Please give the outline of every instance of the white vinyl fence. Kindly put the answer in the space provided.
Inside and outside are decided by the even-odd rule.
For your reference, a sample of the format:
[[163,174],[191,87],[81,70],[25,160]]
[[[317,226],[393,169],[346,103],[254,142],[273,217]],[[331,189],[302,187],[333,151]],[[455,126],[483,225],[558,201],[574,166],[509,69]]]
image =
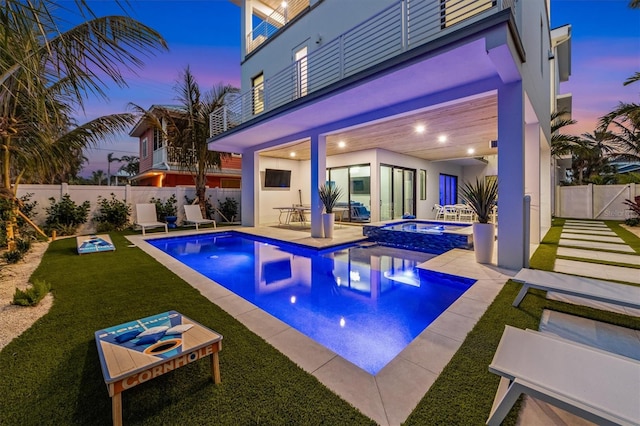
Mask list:
[[616,185],[596,185],[591,184],[580,186],[556,186],[556,217],[569,218],[611,220],[623,220],[636,216],[624,203],[625,199],[634,200],[635,196],[640,196],[640,185],[636,184]]
[[[112,192],[117,199],[125,202],[131,206],[130,222],[135,222],[135,204],[142,203],[149,203],[152,197],[165,201],[172,195],[176,195],[179,225],[185,216],[183,207],[186,203],[185,195],[191,200],[195,198],[195,187],[168,187],[164,188],[145,186],[108,186],[86,185],[33,185],[23,184],[18,187],[18,198],[30,194],[29,202],[37,201],[33,219],[38,225],[44,225],[47,215],[45,209],[51,205],[49,198],[54,198],[58,203],[63,195],[68,194],[73,201],[79,205],[88,200],[91,204],[88,222],[77,230],[79,234],[95,232],[95,225],[92,220],[98,209],[98,197],[110,199]],[[206,194],[213,206],[218,208],[220,202],[224,202],[226,198],[231,198],[236,200],[238,204],[238,213],[235,220],[239,220],[240,214],[240,202],[241,196],[240,189],[225,189],[216,188],[207,190]],[[219,222],[225,222],[216,212],[215,220]]]

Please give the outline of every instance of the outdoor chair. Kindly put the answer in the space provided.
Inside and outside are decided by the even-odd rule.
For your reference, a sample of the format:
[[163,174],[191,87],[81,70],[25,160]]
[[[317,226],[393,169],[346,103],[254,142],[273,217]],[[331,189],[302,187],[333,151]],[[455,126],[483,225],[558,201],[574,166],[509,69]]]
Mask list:
[[499,384],[488,420],[487,425],[499,425],[522,394],[526,394],[600,425],[640,425],[640,406],[637,399],[640,394],[640,362],[629,358],[552,335],[531,330],[522,330],[507,325],[488,370],[502,377]]
[[439,204],[435,204],[434,207],[435,211],[436,209],[436,214],[435,219],[438,220],[444,220],[444,208],[443,206]]
[[168,228],[167,223],[161,222],[158,221],[156,211],[156,205],[152,203],[148,203],[144,204],[136,204],[136,221],[134,224],[142,228],[142,234],[145,235],[146,228],[150,228],[165,227],[165,233],[168,233]]
[[517,307],[526,295],[529,288],[532,288],[575,296],[588,299],[615,304],[627,307],[640,308],[640,287],[613,282],[547,271],[522,268],[511,280],[524,284],[513,303]]
[[447,205],[443,206],[444,213],[443,214],[443,220],[448,221],[458,221],[458,212],[457,208],[453,205]]
[[216,224],[215,220],[207,219],[203,218],[200,206],[196,204],[196,205],[184,205],[185,216],[184,223],[189,224],[195,224],[196,230],[199,230],[199,225],[204,224],[213,224],[213,227],[216,228]]

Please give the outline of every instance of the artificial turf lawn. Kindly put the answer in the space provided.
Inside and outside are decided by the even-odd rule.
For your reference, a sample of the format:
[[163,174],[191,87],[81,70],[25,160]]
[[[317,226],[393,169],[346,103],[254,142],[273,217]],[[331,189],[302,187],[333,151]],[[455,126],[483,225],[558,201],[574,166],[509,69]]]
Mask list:
[[[52,243],[34,277],[52,282],[55,301],[52,311],[0,352],[0,424],[110,424],[111,405],[101,373],[93,334],[95,330],[167,310],[174,309],[224,335],[221,359],[222,384],[216,386],[212,384],[209,363],[203,360],[152,380],[123,393],[123,417],[126,424],[311,424],[344,425],[373,423],[238,322],[204,298],[194,289],[138,249],[127,248],[128,243],[121,234],[111,233],[117,248],[115,252],[78,256],[75,251],[75,239],[63,240]],[[608,312],[547,300],[542,291],[530,290],[518,309],[510,306],[521,286],[509,281],[468,336],[457,353],[407,420],[408,425],[482,425],[487,419],[499,379],[487,370],[505,325],[537,329],[543,309],[551,309],[640,330],[640,319]],[[552,270],[563,220],[556,220],[531,260],[531,268]],[[517,408],[512,409],[504,424],[516,424]],[[631,242],[640,248],[640,240],[628,232]]]
[[110,233],[117,251],[78,256],[74,238],[52,242],[32,279],[44,279],[51,283],[55,300],[52,310],[0,352],[0,423],[9,425],[74,424],[111,425],[111,401],[102,377],[94,336],[96,330],[173,309],[207,326],[223,335],[223,349],[220,354],[221,385],[213,385],[209,360],[201,360],[130,389],[123,394],[123,420],[125,424],[234,424],[374,424],[370,420],[301,369],[286,357],[161,265],[137,248],[128,248],[129,242],[120,233]]
[[[460,348],[404,424],[409,425],[483,425],[488,418],[500,377],[489,372],[488,369],[506,324],[521,328],[537,329],[544,308],[640,330],[640,319],[632,317],[585,307],[547,300],[544,292],[537,290],[530,290],[518,308],[511,305],[521,286],[509,280],[507,283],[467,337]],[[531,268],[553,270],[556,251],[564,220],[554,220],[554,224],[539,246],[530,262]],[[515,405],[502,425],[516,425],[519,403]],[[625,231],[629,240],[624,240],[637,248],[640,243],[640,239]],[[614,222],[612,228],[619,225]]]

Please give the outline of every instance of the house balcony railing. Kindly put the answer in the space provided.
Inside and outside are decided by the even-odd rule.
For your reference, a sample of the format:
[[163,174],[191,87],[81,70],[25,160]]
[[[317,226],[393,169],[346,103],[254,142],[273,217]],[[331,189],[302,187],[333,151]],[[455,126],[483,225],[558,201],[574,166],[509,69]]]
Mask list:
[[[178,149],[172,146],[164,146],[160,148],[153,151],[153,168],[158,169],[164,168],[171,167],[179,168],[181,161],[181,157],[180,153]],[[197,162],[197,156],[195,150],[190,150],[189,155],[189,161],[192,165]]]
[[504,9],[511,9],[518,23],[518,0],[400,0],[359,25],[349,30],[303,58],[266,79],[263,84],[235,97],[210,115],[210,136],[213,137],[246,122],[259,115],[274,109],[382,62],[406,51],[456,31],[461,28]]
[[281,2],[278,8],[274,9],[272,13],[261,22],[247,35],[246,50],[247,55],[254,50],[268,39],[278,32],[278,30],[296,17],[303,11],[308,8],[310,4],[309,0],[289,0]]

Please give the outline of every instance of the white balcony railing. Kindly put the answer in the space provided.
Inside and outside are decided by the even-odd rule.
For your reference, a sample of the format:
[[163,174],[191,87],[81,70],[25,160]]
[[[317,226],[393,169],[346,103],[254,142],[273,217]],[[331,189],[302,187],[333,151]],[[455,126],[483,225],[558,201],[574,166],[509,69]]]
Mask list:
[[281,2],[278,8],[274,9],[272,13],[261,22],[247,35],[246,52],[248,54],[274,35],[278,30],[294,18],[304,10],[309,7],[309,0],[290,0]]
[[[181,165],[180,154],[176,148],[172,146],[164,146],[160,148],[153,151],[153,168],[166,168],[167,166],[177,168]],[[197,161],[197,156],[195,150],[191,150],[190,154],[188,159],[190,164],[195,164]]]
[[212,137],[231,129],[261,114],[272,110],[397,55],[401,53],[446,35],[498,11],[510,8],[514,14],[517,0],[406,0],[400,0],[359,25],[344,33],[307,56],[266,79],[261,87],[252,89],[236,97],[210,115],[210,136]]

